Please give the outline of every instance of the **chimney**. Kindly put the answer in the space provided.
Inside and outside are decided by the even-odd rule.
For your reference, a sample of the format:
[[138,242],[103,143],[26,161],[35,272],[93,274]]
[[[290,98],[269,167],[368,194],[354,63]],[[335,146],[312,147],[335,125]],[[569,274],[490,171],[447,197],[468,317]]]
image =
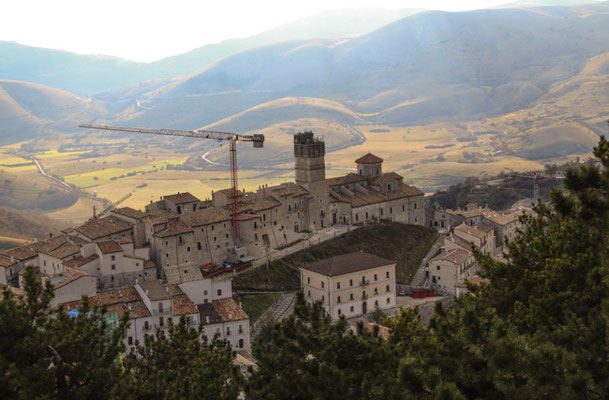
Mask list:
[[169,295],[170,290],[169,292],[169,286],[165,286],[166,291]]
[[149,294],[149,290],[147,289],[146,288],[145,293],[148,297]]
[[241,300],[239,303],[239,307],[242,308],[242,303]]
[[232,320],[233,319],[233,315],[234,314],[230,313],[228,315],[229,320]]

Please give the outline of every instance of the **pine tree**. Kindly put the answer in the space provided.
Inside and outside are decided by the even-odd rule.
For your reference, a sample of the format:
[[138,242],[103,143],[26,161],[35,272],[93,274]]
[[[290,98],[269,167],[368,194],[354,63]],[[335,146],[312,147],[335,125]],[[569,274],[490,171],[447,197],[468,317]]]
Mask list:
[[85,299],[77,318],[70,317],[62,307],[52,309],[50,305],[53,298],[53,289],[49,282],[44,286],[39,282],[32,267],[27,267],[24,277],[26,297],[18,298],[5,287],[0,305],[0,368],[3,372],[0,376],[0,399],[108,399],[121,372],[118,364],[119,354],[123,347],[122,341],[127,320],[121,320],[117,327],[110,327],[104,320],[104,308],[91,308]]
[[176,325],[170,319],[167,334],[159,330],[155,335],[147,336],[143,345],[138,343],[136,352],[127,356],[125,360],[126,374],[128,380],[119,390],[120,398],[145,399],[149,400],[160,399],[194,399],[225,400],[236,399],[240,392],[243,379],[238,366],[234,363],[235,353],[227,342],[215,338],[209,341],[204,334],[202,325],[197,329],[189,325],[183,316]]

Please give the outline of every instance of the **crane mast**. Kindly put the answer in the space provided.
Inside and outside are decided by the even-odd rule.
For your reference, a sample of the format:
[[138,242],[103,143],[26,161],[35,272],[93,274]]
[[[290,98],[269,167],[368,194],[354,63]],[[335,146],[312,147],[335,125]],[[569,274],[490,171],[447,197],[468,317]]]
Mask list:
[[231,198],[232,228],[233,236],[236,246],[240,238],[239,221],[239,214],[238,199],[239,195],[237,173],[237,149],[236,144],[238,141],[247,142],[252,142],[255,148],[262,148],[265,140],[264,135],[257,134],[253,135],[241,135],[228,132],[204,130],[196,130],[192,131],[168,129],[154,129],[123,127],[117,127],[101,125],[81,124],[80,128],[104,130],[111,131],[152,134],[169,136],[199,138],[200,139],[209,139],[229,142],[230,158]]

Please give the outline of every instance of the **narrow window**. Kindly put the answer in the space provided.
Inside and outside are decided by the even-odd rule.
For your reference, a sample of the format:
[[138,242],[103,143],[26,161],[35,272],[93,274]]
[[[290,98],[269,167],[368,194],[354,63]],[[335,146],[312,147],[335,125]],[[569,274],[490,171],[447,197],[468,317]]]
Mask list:
[[337,282],[337,289],[340,289],[340,282]]
[[220,296],[222,295],[222,290],[221,289],[217,289],[217,295]]
[[321,287],[324,288],[324,281],[321,281]]
[[202,250],[202,247],[201,242],[198,242],[197,245],[198,250]]

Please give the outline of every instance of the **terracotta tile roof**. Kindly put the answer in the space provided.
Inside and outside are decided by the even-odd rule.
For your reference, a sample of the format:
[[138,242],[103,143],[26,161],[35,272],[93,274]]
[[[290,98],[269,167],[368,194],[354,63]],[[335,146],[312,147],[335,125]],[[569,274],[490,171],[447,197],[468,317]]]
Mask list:
[[132,236],[127,236],[120,238],[118,241],[119,244],[127,244],[134,243],[134,240],[130,237]]
[[452,263],[456,265],[460,265],[474,257],[467,251],[460,249],[452,249],[447,252],[444,252],[439,255],[435,257],[430,261],[444,260]]
[[133,225],[121,219],[114,216],[110,216],[91,221],[75,229],[77,231],[88,238],[92,240],[98,239],[103,237],[132,229]]
[[[132,286],[127,288],[119,289],[104,292],[100,292],[95,296],[89,299],[91,306],[97,306],[106,305],[107,309],[107,314],[112,314],[116,312],[120,318],[124,313],[128,311],[131,319],[147,317],[151,315],[144,303],[137,292]],[[76,309],[81,305],[81,300],[69,302],[64,304],[68,310],[72,309]]]
[[424,193],[415,187],[400,183],[396,189],[383,193],[371,187],[366,187],[367,193],[363,193],[357,190],[352,191],[353,195],[352,197],[338,191],[334,191],[333,197],[337,200],[333,202],[340,202],[349,203],[353,209],[355,208],[397,199],[419,196],[424,196]]
[[361,157],[354,161],[358,164],[371,164],[382,163],[384,160],[381,158],[374,155],[370,153],[367,153],[367,154]]
[[197,307],[199,311],[201,323],[205,325],[210,324],[215,324],[223,322],[222,318],[211,303],[198,304]]
[[169,201],[175,204],[180,204],[194,202],[199,202],[200,200],[188,192],[184,192],[186,193],[179,193],[171,195],[167,195],[163,197],[164,199]]
[[[39,242],[37,242],[39,245],[37,249],[39,253],[40,252],[47,254],[68,243],[68,235],[61,235]],[[75,236],[69,236],[71,239]]]
[[115,241],[114,240],[110,240],[108,241],[96,242],[97,247],[98,247],[102,254],[108,254],[122,252],[123,250],[121,246]]
[[269,198],[259,199],[249,199],[245,200],[239,204],[239,211],[241,212],[248,211],[252,211],[256,212],[269,209],[280,206],[282,203],[273,198]]
[[309,191],[300,185],[292,182],[284,183],[280,185],[268,188],[268,190],[271,190],[272,195],[279,196],[290,196],[295,197],[309,194]]
[[329,186],[333,186],[342,185],[361,182],[366,182],[367,178],[361,175],[353,173],[350,173],[344,176],[326,179]]
[[245,213],[240,213],[239,216],[240,221],[242,221],[254,219],[261,219],[261,217],[259,214]]
[[169,213],[169,211],[162,209],[153,209],[151,210],[147,210],[146,213],[149,217],[164,217],[168,215]]
[[455,234],[456,236],[460,232],[462,232],[476,237],[480,239],[484,239],[487,233],[475,227],[467,225],[468,224],[462,224],[454,228]]
[[375,185],[380,185],[386,182],[391,181],[397,181],[401,183],[403,179],[403,177],[395,172],[390,172],[384,174],[380,176],[374,177],[370,179],[370,184]]
[[[53,284],[54,288],[58,289],[67,285],[82,277],[90,277],[95,278],[94,276],[87,273],[87,272],[75,269],[68,269],[58,276],[66,277],[64,279],[58,282]],[[55,278],[57,277],[52,277]]]
[[170,299],[173,297],[169,286],[161,284],[158,280],[153,280],[151,281],[140,282],[139,285],[143,290],[151,301],[160,300]]
[[[38,249],[42,246],[36,246],[36,243],[30,244],[5,250],[1,251],[0,254],[1,255],[10,259],[12,256],[16,260],[20,261],[24,261],[36,257],[38,254]],[[36,242],[39,243],[44,243],[42,242]]]
[[483,231],[487,233],[488,233],[494,230],[493,226],[483,223],[478,223],[478,224],[474,226],[479,230]]
[[149,311],[144,302],[140,300],[141,301],[137,301],[125,303],[119,303],[111,305],[107,307],[107,313],[110,314],[117,313],[119,318],[127,311],[130,319],[134,319],[148,317],[151,315]]
[[119,208],[112,210],[112,212],[132,218],[136,219],[140,219],[145,217],[148,215],[147,214],[139,210],[134,209],[130,207],[121,207],[123,208]]
[[327,276],[336,276],[365,270],[395,264],[395,262],[378,256],[362,252],[355,252],[329,258],[315,262],[307,264],[301,267],[303,269],[318,273]]
[[248,319],[247,315],[242,309],[235,301],[232,297],[211,301],[213,306],[224,322],[228,322],[238,320]]
[[506,225],[512,222],[518,221],[519,216],[517,213],[505,215],[489,210],[484,210],[483,217],[499,225]]
[[87,257],[82,257],[82,256],[69,260],[63,262],[64,267],[74,268],[78,268],[87,264],[99,258],[99,257],[96,253],[92,255]]
[[59,259],[63,260],[64,258],[72,256],[76,254],[80,254],[80,246],[75,246],[70,244],[66,244],[50,252],[41,251],[41,253],[46,254]]
[[133,285],[129,287],[120,289],[116,289],[108,291],[100,292],[96,296],[91,298],[91,305],[99,305],[104,304],[108,305],[126,302],[140,301],[142,299]]
[[180,295],[172,297],[173,311],[173,316],[180,316],[190,314],[195,314],[199,313],[197,306],[185,295]]
[[202,210],[191,213],[191,225],[194,227],[207,225],[225,221],[231,220],[231,213],[227,209],[221,208],[212,207],[207,209]]
[[451,242],[459,246],[465,250],[470,251],[471,249],[471,243],[464,239],[458,236],[453,235],[451,237],[444,239]]
[[160,231],[155,233],[154,236],[161,238],[179,235],[192,232],[194,231],[179,218],[173,218],[168,221],[168,227]]
[[461,217],[469,218],[478,217],[483,215],[485,211],[489,211],[484,209],[462,210],[454,210],[446,209],[445,212],[449,214],[463,216]]
[[0,256],[0,267],[10,267],[17,264],[17,261],[11,261],[11,259],[3,256]]

